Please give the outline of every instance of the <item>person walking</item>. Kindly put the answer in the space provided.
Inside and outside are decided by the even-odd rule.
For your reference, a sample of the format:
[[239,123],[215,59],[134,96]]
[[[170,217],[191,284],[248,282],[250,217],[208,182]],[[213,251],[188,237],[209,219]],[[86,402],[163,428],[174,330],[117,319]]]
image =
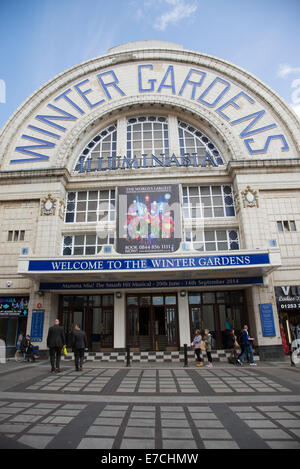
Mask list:
[[203,361],[202,361],[200,345],[202,340],[202,337],[199,329],[198,328],[195,332],[195,336],[192,343],[191,344],[192,347],[194,347],[195,353],[197,360],[197,366],[203,366]]
[[87,340],[86,333],[80,329],[80,328],[76,323],[75,328],[73,335],[72,349],[74,353],[75,359],[75,370],[77,371],[81,371],[82,369],[84,356],[84,352],[87,347]]
[[15,357],[15,361],[18,361],[20,357],[21,349],[21,344],[24,336],[24,332],[20,332],[20,333],[17,340],[16,346]]
[[238,356],[237,350],[238,351],[240,347],[237,340],[234,329],[231,329],[230,333],[228,336],[228,350],[229,348],[231,352],[229,357],[228,358],[228,362],[232,364],[236,364]]
[[237,361],[241,366],[245,357],[249,355],[250,365],[255,366],[256,366],[256,363],[254,362],[252,346],[252,342],[254,341],[254,338],[251,338],[248,331],[248,327],[246,324],[242,332],[242,338],[241,338],[244,348],[243,352],[242,353],[237,360]]
[[60,323],[58,319],[56,319],[54,325],[49,328],[47,339],[47,346],[49,349],[51,368],[51,372],[60,372],[60,366],[61,352],[62,348],[65,344],[65,336],[63,327],[59,325]]
[[212,363],[212,358],[211,354],[212,346],[212,337],[208,329],[205,329],[204,331],[204,335],[203,339],[205,343],[206,352],[208,361],[208,365],[205,365],[210,368],[213,366]]

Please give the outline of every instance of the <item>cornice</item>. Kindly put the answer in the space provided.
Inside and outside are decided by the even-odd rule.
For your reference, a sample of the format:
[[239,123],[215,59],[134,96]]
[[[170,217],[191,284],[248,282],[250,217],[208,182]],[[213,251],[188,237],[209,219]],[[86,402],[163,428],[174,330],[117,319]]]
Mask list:
[[265,172],[288,172],[293,171],[300,172],[300,160],[299,156],[294,158],[276,159],[256,159],[230,160],[227,166],[228,174],[232,176],[233,174],[246,171]]

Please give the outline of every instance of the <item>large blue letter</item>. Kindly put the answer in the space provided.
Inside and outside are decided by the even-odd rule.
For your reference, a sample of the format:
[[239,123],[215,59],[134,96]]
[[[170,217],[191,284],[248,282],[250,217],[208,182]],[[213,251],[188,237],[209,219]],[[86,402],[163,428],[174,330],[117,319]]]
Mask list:
[[236,109],[240,109],[240,106],[234,101],[237,99],[241,96],[245,97],[251,104],[255,103],[255,100],[248,95],[242,91],[236,95],[228,101],[219,107],[216,111],[219,115],[228,121],[230,120],[230,117],[229,117],[221,111],[225,108],[229,106],[233,106]]
[[284,135],[280,134],[278,135],[268,136],[265,145],[262,149],[254,150],[251,148],[250,144],[254,142],[254,138],[245,139],[244,142],[250,154],[260,154],[265,153],[268,149],[271,140],[276,139],[281,139],[283,144],[283,146],[280,151],[285,151],[289,150],[289,147]]
[[265,114],[265,110],[261,110],[249,115],[245,116],[230,123],[231,125],[235,125],[246,120],[253,118],[253,121],[240,133],[240,137],[244,138],[269,129],[273,128],[277,126],[275,123],[254,130],[250,130],[259,119]]
[[148,80],[148,83],[152,84],[150,88],[143,88],[142,85],[142,76],[141,72],[142,68],[148,68],[151,70],[153,70],[153,65],[151,64],[147,64],[149,65],[139,65],[138,68],[138,76],[139,88],[139,92],[153,92],[154,90],[154,84],[156,81],[156,79],[152,79]]
[[[230,83],[221,78],[217,77],[213,80],[213,81],[203,93],[199,96],[198,101],[202,102],[204,104],[209,107],[213,107],[220,101],[223,96],[229,89],[231,85]],[[211,103],[209,103],[205,100],[203,98],[217,82],[219,82],[225,85],[225,86],[224,90],[219,93],[215,100]]]
[[36,119],[41,121],[62,131],[66,131],[66,128],[53,122],[50,121],[53,120],[65,120],[72,121],[77,120],[77,117],[76,117],[65,111],[51,104],[48,104],[47,107],[48,107],[55,110],[61,114],[63,115],[59,116],[39,115],[35,116]]
[[[190,70],[182,85],[182,86],[179,92],[179,95],[182,95],[184,89],[187,84],[189,84],[193,85],[192,95],[191,98],[194,99],[197,86],[201,86],[201,85],[206,75],[206,72],[201,71],[194,69],[190,69]],[[191,77],[192,73],[196,73],[201,75],[199,81],[194,81],[190,80],[190,75]]]
[[33,151],[30,151],[30,149],[51,148],[55,147],[54,143],[26,135],[22,135],[22,138],[36,142],[40,144],[38,145],[33,145],[16,147],[15,150],[18,152],[26,154],[35,156],[34,158],[26,159],[11,160],[10,163],[30,162],[39,161],[45,161],[49,160],[49,157]]
[[[172,94],[174,94],[176,93],[175,88],[174,71],[174,67],[171,65],[170,65],[167,70],[158,88],[157,92],[160,92],[163,87],[172,89]],[[171,84],[169,85],[164,84],[168,77],[169,73],[170,73],[171,80]]]
[[85,96],[93,90],[89,88],[88,90],[81,90],[80,87],[82,85],[89,81],[88,79],[87,79],[75,85],[74,86],[74,87],[78,93],[82,98],[88,105],[91,108],[93,108],[102,103],[106,101],[103,99],[95,103],[91,103],[87,97]]
[[[99,81],[102,86],[105,93],[107,95],[108,99],[111,99],[111,96],[108,90],[109,85],[110,86],[113,86],[123,97],[125,94],[117,85],[118,82],[119,84],[119,81],[116,76],[115,72],[113,70],[109,70],[111,71],[104,72],[97,75],[97,77]],[[104,76],[105,75],[112,75],[114,80],[108,83],[104,83],[102,76]]]

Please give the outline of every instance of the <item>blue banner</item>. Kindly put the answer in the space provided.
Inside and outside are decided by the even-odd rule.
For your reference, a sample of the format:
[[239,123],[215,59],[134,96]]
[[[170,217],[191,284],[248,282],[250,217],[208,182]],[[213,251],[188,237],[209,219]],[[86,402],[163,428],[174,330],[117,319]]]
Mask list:
[[227,286],[263,284],[263,277],[245,277],[243,278],[219,278],[215,279],[167,280],[156,280],[134,281],[123,281],[101,282],[40,282],[40,290],[94,290],[103,290],[112,289],[116,290],[120,289],[147,288],[174,288],[178,287],[183,288],[194,287]]
[[45,310],[38,310],[34,309],[32,312],[31,331],[30,335],[32,343],[33,342],[42,342],[43,336],[44,316]]
[[100,272],[131,271],[145,271],[149,270],[154,271],[164,270],[197,269],[212,268],[220,270],[229,267],[247,267],[257,265],[266,265],[270,264],[269,253],[261,253],[257,254],[231,254],[227,255],[170,257],[125,258],[105,259],[77,259],[63,260],[59,259],[49,260],[29,260],[28,271],[33,272],[47,271],[48,272]]
[[274,321],[273,308],[272,304],[261,304],[259,305],[260,311],[262,328],[263,336],[266,337],[272,337],[276,336],[275,327]]

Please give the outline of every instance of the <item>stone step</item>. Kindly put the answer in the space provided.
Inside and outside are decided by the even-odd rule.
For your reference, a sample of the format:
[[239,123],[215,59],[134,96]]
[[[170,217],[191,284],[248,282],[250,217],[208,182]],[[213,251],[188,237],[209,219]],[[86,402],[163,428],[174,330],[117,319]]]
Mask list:
[[[130,354],[132,362],[184,362],[184,351],[178,351],[142,351],[140,352],[131,352]],[[118,362],[116,361],[125,362],[126,360],[126,351],[122,352],[91,352],[85,353],[85,359],[88,361],[111,361]],[[224,350],[215,350],[211,352],[213,361],[218,362],[227,362],[228,358],[230,355],[230,351]],[[70,351],[66,357],[62,356],[62,360],[74,360],[74,353]],[[188,351],[188,360],[191,362],[195,360],[195,356],[194,351]],[[202,352],[203,361],[207,361],[207,357],[206,352]],[[254,353],[254,360],[259,362],[259,356]]]

